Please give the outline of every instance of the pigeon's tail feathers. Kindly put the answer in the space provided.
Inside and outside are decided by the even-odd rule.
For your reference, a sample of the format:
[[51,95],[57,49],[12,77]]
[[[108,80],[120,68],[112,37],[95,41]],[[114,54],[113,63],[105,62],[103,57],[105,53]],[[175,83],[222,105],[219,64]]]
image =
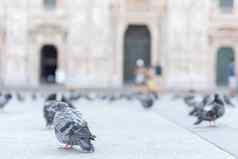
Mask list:
[[201,118],[197,118],[199,119],[193,124],[195,125],[199,125],[203,120]]
[[226,104],[232,107],[235,107],[235,105],[233,104],[228,96],[224,95],[223,99],[224,98],[225,105]]
[[204,109],[200,108],[196,107],[198,108],[194,108],[192,109],[194,110],[190,111],[189,115],[192,116],[199,116],[199,115],[203,110]]

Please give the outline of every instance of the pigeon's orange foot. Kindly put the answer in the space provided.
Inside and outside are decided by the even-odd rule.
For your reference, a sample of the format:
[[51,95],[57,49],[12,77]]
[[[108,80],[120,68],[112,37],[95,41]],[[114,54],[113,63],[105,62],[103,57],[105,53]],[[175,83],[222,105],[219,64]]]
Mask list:
[[73,146],[71,145],[66,144],[64,148],[66,150],[72,149]]
[[210,123],[209,121],[209,127],[216,127],[216,122],[215,121],[211,121]]

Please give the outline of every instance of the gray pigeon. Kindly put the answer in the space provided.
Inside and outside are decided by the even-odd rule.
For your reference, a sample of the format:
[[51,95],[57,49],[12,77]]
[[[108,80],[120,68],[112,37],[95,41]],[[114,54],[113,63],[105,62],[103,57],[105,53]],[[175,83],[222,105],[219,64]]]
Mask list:
[[54,119],[54,127],[56,136],[59,142],[65,144],[65,149],[68,149],[73,147],[74,146],[80,146],[83,152],[94,152],[94,147],[91,142],[91,140],[95,140],[95,136],[91,134],[86,121],[83,120],[81,114],[77,110],[70,108],[67,104],[62,102],[58,102],[57,105],[57,112]]
[[18,92],[16,95],[17,100],[20,102],[24,102],[25,101],[25,97],[20,93]]
[[191,107],[192,107],[192,109],[189,113],[190,116],[197,116],[201,110],[202,110],[208,105],[210,96],[208,95],[206,95],[206,97],[205,95],[201,101],[196,101],[195,98],[191,99],[191,101],[189,101],[189,104],[191,105],[186,104]]
[[12,95],[10,94],[6,94],[4,95],[0,95],[0,109],[3,109],[6,105],[12,98]]
[[211,110],[204,110],[204,109],[199,111],[197,115],[197,121],[193,124],[197,125],[204,121],[214,122],[218,119],[222,117],[225,113],[225,108],[224,103],[221,97],[217,94],[215,94],[214,97],[214,99],[212,103],[211,102],[212,107]]
[[79,92],[71,91],[69,95],[69,100],[72,101],[76,101],[80,99],[81,97],[82,99],[82,96]]
[[146,94],[139,94],[138,93],[137,98],[140,102],[141,104],[144,108],[149,108],[153,107],[153,106],[157,99],[157,96],[154,95],[156,94],[150,93]]
[[187,95],[189,96],[185,96],[183,99],[184,103],[188,106],[190,107],[194,107],[196,104],[195,96],[193,95]]
[[[44,105],[43,110],[43,114],[46,121],[46,127],[50,128],[53,124],[53,120],[57,109],[57,103],[56,105],[57,99],[57,94],[50,94],[47,98]],[[69,107],[73,108],[73,109],[75,108],[72,103],[63,96],[62,96],[60,100],[61,101],[67,103]]]
[[36,101],[37,99],[37,93],[35,92],[34,91],[31,95],[31,97],[32,101]]
[[235,107],[235,105],[231,102],[230,98],[226,95],[223,96],[225,104],[231,106],[231,107]]

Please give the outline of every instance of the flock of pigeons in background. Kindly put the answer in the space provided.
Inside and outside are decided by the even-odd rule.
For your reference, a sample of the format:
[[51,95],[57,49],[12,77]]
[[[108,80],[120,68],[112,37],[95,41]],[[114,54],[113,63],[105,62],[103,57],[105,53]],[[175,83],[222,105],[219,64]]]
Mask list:
[[[43,111],[43,115],[46,122],[46,127],[54,129],[56,137],[60,143],[65,144],[64,149],[68,150],[73,147],[79,147],[81,152],[94,152],[94,147],[92,143],[95,140],[96,136],[92,134],[90,130],[87,122],[83,119],[82,115],[76,108],[73,104],[73,102],[78,100],[83,99],[90,101],[101,100],[105,101],[112,102],[118,101],[123,99],[129,101],[136,100],[140,102],[143,107],[148,109],[155,105],[156,101],[159,100],[159,95],[152,93],[146,94],[140,93],[136,93],[118,94],[101,96],[93,94],[84,95],[80,93],[74,92],[70,92],[69,94],[65,95],[61,93],[54,93],[47,95],[44,102]],[[189,94],[181,98],[187,106],[191,109],[189,115],[197,118],[197,121],[193,124],[197,125],[203,122],[203,121],[207,121],[211,124],[215,124],[215,121],[225,115],[225,106],[227,105],[233,107],[235,107],[228,96],[216,94],[210,95],[206,95],[199,99],[195,93],[190,92]],[[0,109],[3,109],[7,104],[14,96],[11,94],[0,94]],[[26,98],[18,92],[15,97],[18,101],[23,102]],[[32,100],[37,100],[37,95],[32,93]]]

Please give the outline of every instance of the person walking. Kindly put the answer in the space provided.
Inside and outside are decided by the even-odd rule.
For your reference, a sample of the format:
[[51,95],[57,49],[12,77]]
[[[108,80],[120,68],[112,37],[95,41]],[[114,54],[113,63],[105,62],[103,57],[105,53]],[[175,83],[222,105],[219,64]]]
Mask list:
[[229,95],[231,96],[235,96],[236,94],[237,83],[236,76],[236,72],[235,67],[234,58],[231,58],[228,68],[228,75],[229,91]]
[[145,67],[144,62],[142,59],[138,59],[136,62],[135,77],[135,84],[141,86],[141,85],[145,85],[146,79],[146,71]]

